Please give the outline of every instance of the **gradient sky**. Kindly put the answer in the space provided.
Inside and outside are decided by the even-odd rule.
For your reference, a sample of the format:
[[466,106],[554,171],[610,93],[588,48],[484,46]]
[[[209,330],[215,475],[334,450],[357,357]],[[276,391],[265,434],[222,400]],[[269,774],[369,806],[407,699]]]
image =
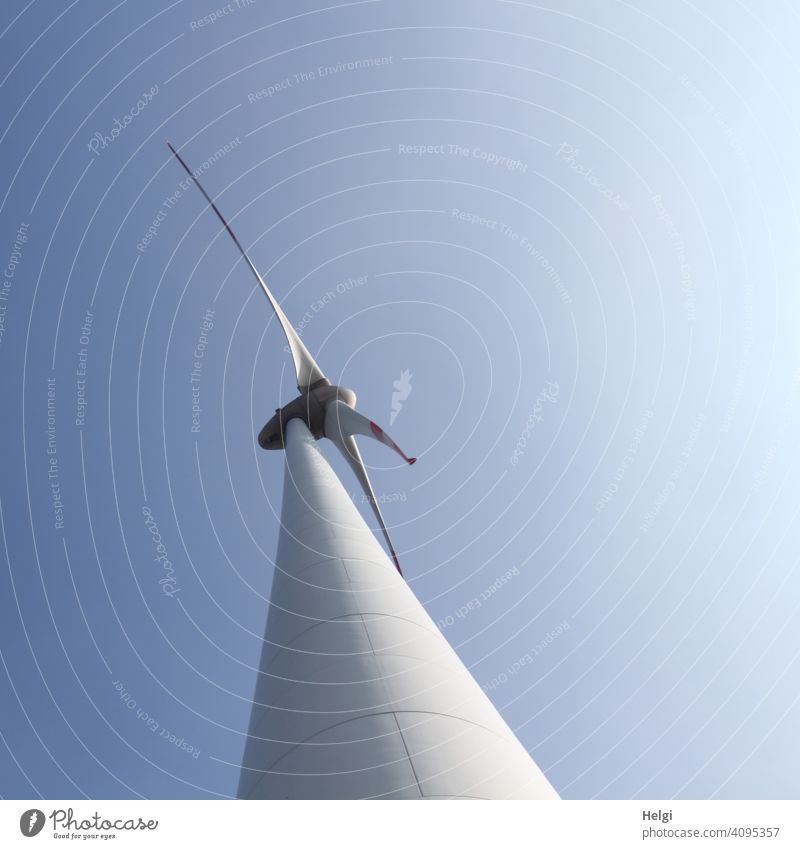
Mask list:
[[[294,389],[284,338],[236,251],[166,148],[169,137],[203,178],[328,376],[357,390],[360,410],[389,428],[394,382],[409,369],[411,390],[389,431],[419,462],[409,470],[378,445],[362,446],[408,579],[417,595],[564,798],[796,798],[800,793],[798,446],[798,208],[798,13],[788,4],[561,2],[550,8],[523,1],[295,3],[143,2],[48,4],[12,1],[3,6],[1,73],[0,292],[0,796],[17,798],[226,797],[235,793],[267,608],[283,475],[282,454],[259,451],[254,434]],[[355,478],[325,449],[359,504]]]

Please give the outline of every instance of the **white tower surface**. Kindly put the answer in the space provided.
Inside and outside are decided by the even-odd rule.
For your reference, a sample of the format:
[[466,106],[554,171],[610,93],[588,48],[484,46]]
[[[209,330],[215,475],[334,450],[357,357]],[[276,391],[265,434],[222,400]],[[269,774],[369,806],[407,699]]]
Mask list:
[[525,799],[558,799],[556,793],[435,625],[377,541],[326,460],[304,422],[293,418],[286,426],[286,464],[281,527],[271,601],[238,793],[240,798],[279,799],[438,798]]

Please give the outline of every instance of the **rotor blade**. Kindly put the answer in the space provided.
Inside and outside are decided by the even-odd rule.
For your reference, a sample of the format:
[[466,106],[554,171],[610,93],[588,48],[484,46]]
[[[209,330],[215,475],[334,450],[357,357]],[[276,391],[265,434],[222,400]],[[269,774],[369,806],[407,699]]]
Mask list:
[[180,155],[168,140],[168,146],[202,194],[217,216],[236,245],[270,303],[285,333],[295,366],[298,387],[301,391],[320,380],[324,380],[325,376],[306,347],[274,297],[252,261],[216,205]]
[[340,432],[330,438],[348,462],[356,475],[371,505],[385,539],[395,566],[399,574],[403,575],[401,567],[378,503],[361,456],[353,436],[342,436]]
[[326,405],[325,428],[326,436],[331,436],[330,432],[337,431],[343,436],[354,435],[364,435],[381,442],[391,448],[410,465],[414,464],[417,458],[407,456],[393,440],[376,424],[345,403],[337,400]]

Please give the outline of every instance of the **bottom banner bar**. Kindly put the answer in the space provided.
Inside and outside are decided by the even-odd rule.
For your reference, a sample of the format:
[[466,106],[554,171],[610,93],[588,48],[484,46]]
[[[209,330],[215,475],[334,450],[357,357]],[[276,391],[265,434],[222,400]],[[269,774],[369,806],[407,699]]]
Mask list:
[[408,849],[412,846],[433,847],[437,841],[459,849],[513,847],[614,847],[652,846],[713,847],[737,846],[800,847],[800,803],[793,801],[636,801],[472,802],[429,804],[372,801],[266,802],[210,801],[0,801],[0,846],[28,845],[30,840],[62,842],[114,841],[114,845],[153,847],[205,846],[223,844],[227,847],[285,846],[316,849],[323,845]]

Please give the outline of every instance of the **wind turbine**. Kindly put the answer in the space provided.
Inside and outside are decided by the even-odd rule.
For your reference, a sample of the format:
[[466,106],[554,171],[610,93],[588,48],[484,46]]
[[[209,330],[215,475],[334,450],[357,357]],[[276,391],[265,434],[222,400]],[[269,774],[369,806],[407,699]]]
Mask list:
[[285,333],[295,369],[299,396],[281,409],[276,409],[275,414],[263,427],[258,437],[259,445],[265,449],[283,449],[285,445],[285,426],[291,419],[297,418],[303,421],[316,440],[324,436],[334,443],[353,469],[375,514],[397,570],[402,573],[388,530],[354,437],[360,435],[372,438],[390,447],[410,465],[416,463],[416,458],[407,456],[381,427],[355,410],[356,394],[352,389],[332,384],[319,367],[274,297],[252,261],[216,205],[170,142],[166,142],[170,149],[194,182],[228,232],[270,303]]
[[[400,565],[354,437],[365,436],[386,444],[410,464],[414,463],[382,429],[355,409],[356,393],[328,380],[294,329],[227,221],[178,152],[167,144],[225,227],[270,303],[286,335],[301,395],[277,411],[257,436],[261,448],[286,450],[286,463],[280,533],[265,636],[238,790],[239,798],[512,798],[555,799],[557,794],[457,656],[402,577]],[[325,436],[342,452],[362,486],[391,553],[394,568],[316,444]]]

